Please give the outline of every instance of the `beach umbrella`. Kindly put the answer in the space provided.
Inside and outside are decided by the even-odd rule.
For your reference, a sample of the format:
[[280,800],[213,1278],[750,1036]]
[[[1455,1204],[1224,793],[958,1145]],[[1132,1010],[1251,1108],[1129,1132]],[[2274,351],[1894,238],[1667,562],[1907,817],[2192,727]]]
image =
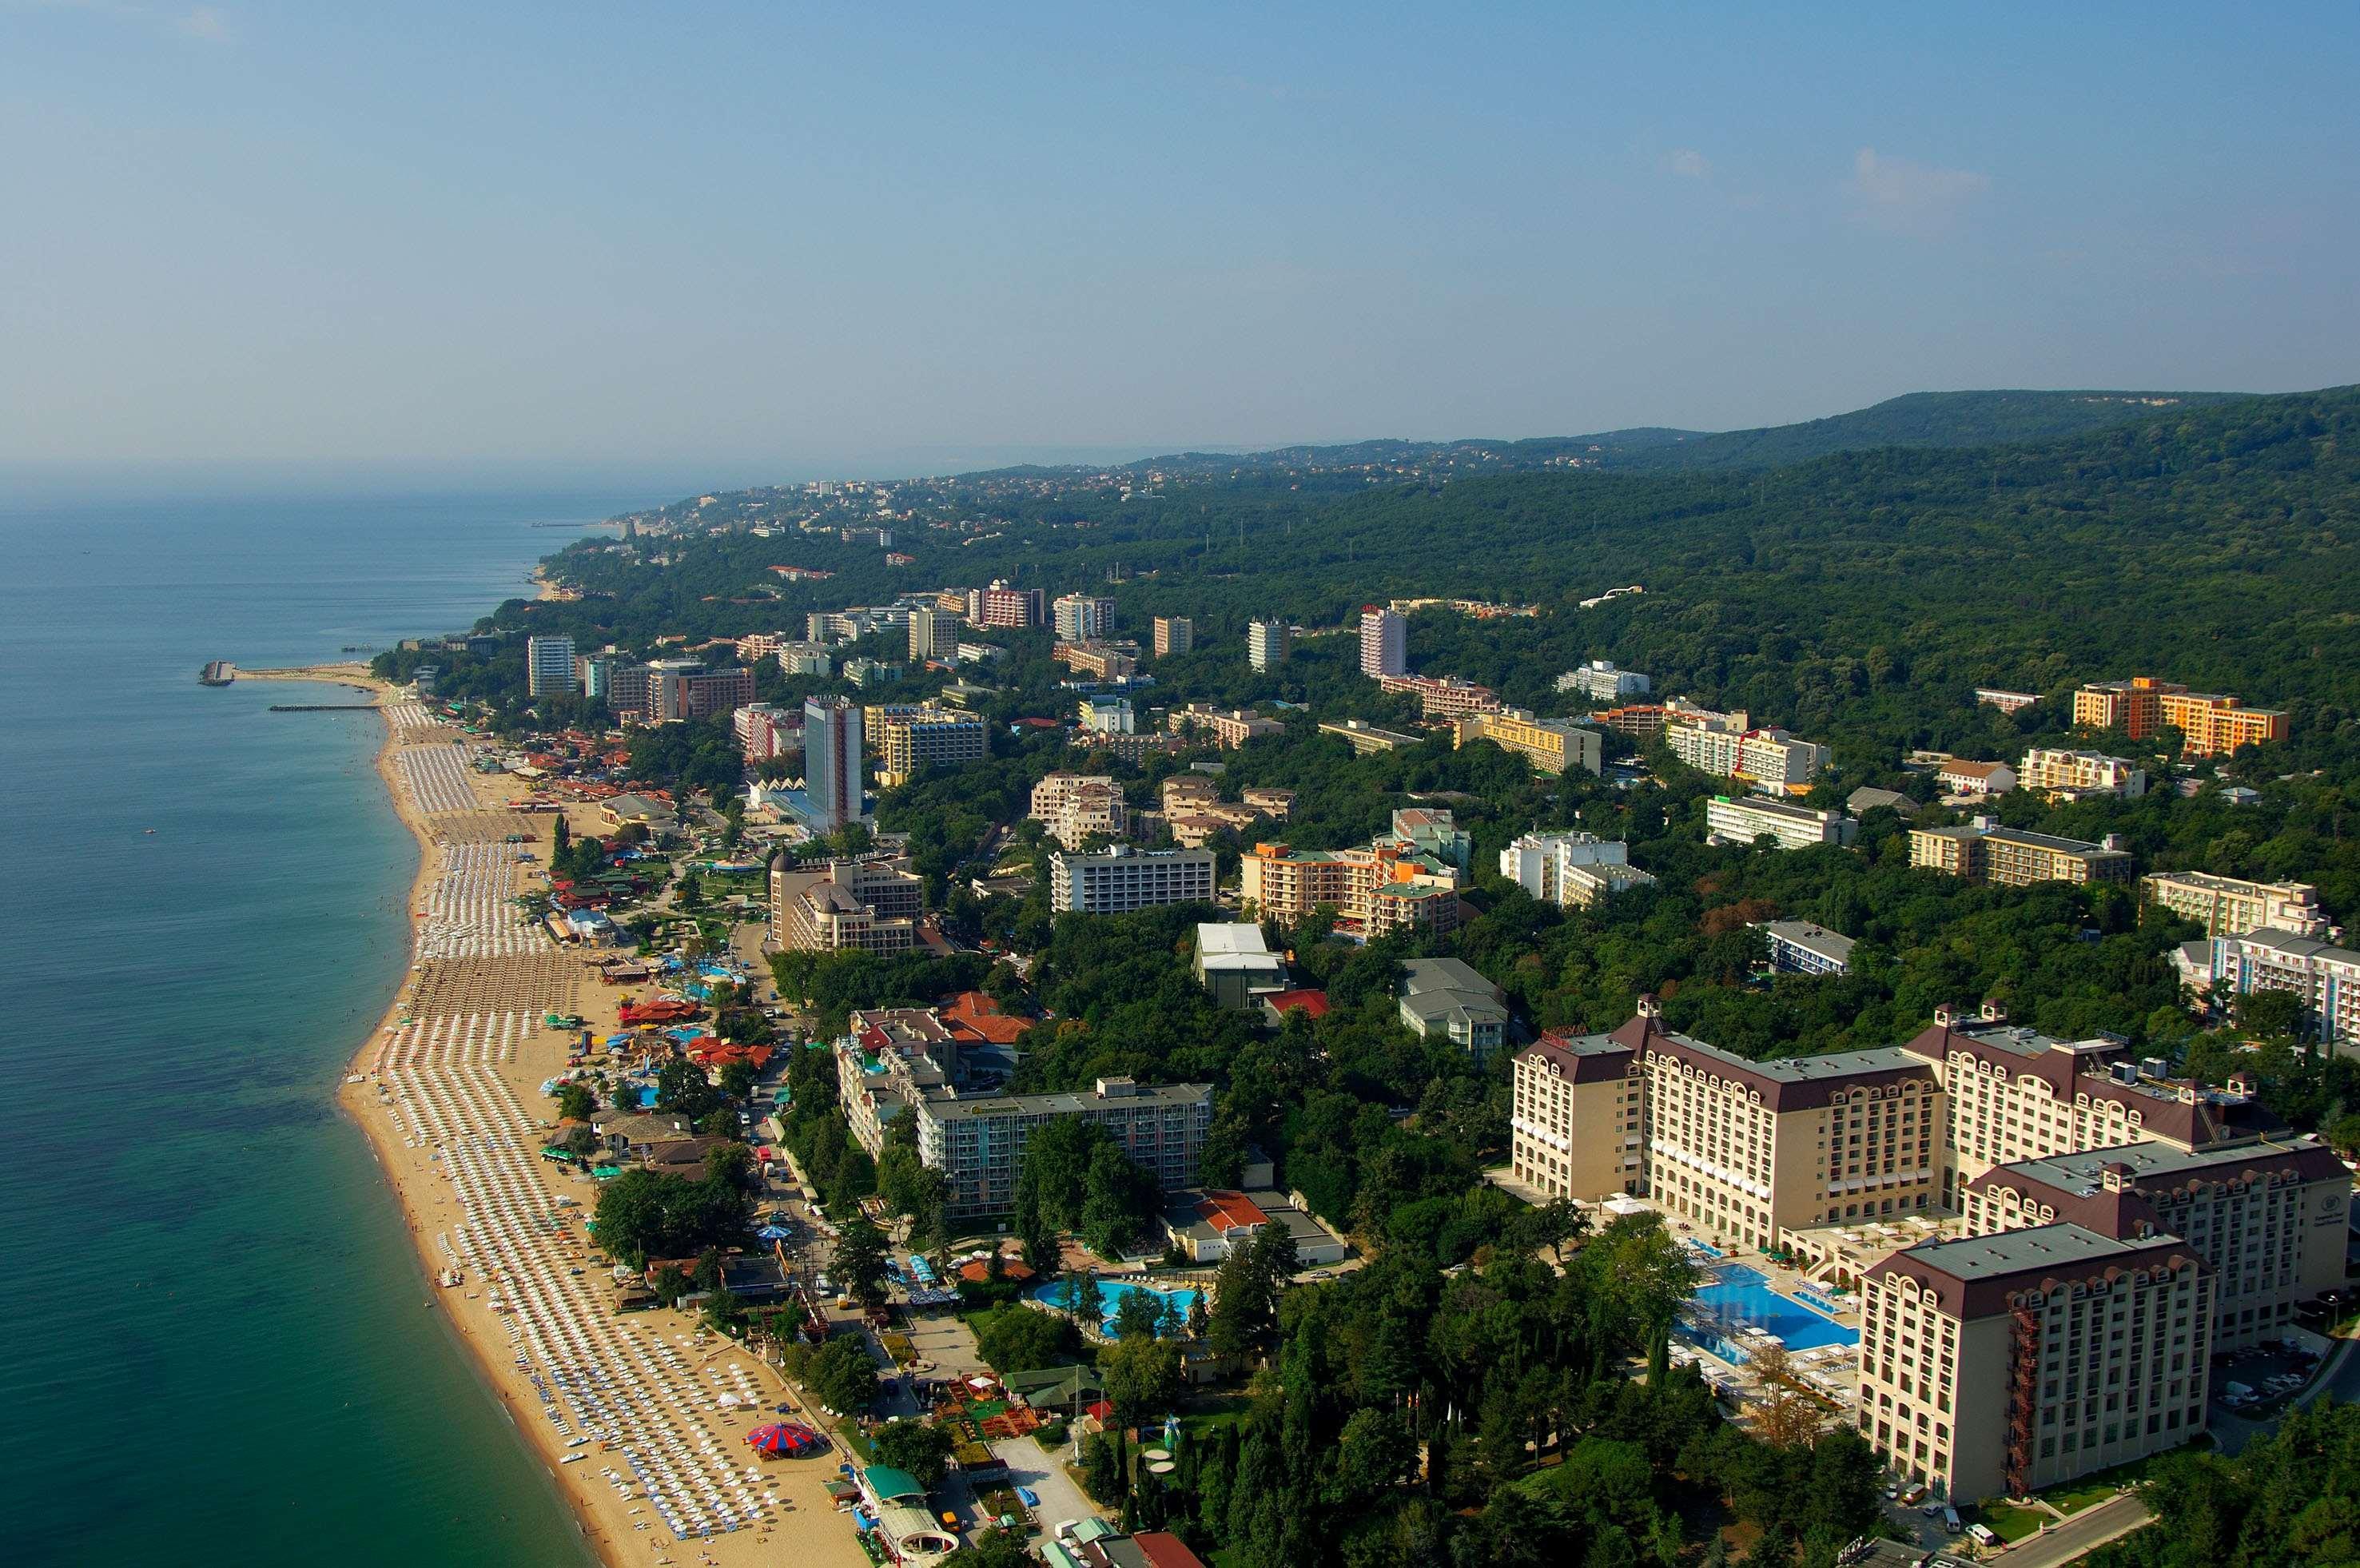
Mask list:
[[766,1225],[759,1228],[756,1233],[759,1239],[766,1241],[776,1241],[792,1238],[792,1232],[775,1225]]

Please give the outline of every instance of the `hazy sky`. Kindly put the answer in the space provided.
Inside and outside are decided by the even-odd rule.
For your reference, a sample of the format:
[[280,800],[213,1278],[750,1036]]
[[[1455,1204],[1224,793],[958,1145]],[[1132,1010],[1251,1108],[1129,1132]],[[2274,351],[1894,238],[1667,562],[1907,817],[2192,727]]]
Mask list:
[[1719,429],[1809,418],[1913,389],[2005,386],[2290,389],[2360,380],[2360,6],[1452,6],[798,5],[589,5],[0,0],[0,462],[524,460],[807,468],[893,450],[1250,444],[1380,436],[1534,435],[1655,422]]

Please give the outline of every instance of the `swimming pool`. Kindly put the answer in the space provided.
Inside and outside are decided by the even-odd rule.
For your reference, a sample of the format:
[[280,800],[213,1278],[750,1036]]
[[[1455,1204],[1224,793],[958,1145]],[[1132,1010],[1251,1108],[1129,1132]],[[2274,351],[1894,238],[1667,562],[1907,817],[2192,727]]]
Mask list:
[[[1115,1315],[1124,1296],[1136,1293],[1171,1300],[1184,1320],[1201,1293],[1193,1290],[1159,1290],[1133,1283],[1100,1279],[1096,1282],[1102,1330],[1110,1335],[1114,1331]],[[1065,1308],[1067,1285],[1062,1280],[1054,1280],[1034,1288],[1031,1298],[1061,1311]]]
[[1748,1267],[1732,1264],[1715,1269],[1709,1283],[1693,1296],[1689,1320],[1699,1338],[1719,1351],[1724,1344],[1738,1348],[1737,1330],[1749,1327],[1763,1329],[1776,1336],[1789,1350],[1806,1350],[1831,1345],[1857,1345],[1859,1333],[1770,1288],[1765,1276]]

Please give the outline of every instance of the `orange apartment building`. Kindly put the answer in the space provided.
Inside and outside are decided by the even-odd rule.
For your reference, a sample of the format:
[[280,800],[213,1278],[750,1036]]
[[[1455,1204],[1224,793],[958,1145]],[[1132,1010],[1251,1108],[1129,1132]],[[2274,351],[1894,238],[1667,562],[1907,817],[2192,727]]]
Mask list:
[[2288,739],[2289,716],[2282,710],[2247,709],[2236,695],[2191,691],[2187,687],[2143,676],[2128,680],[2086,683],[2074,695],[2073,720],[2076,725],[2102,729],[2118,729],[2134,740],[2148,738],[2166,727],[2179,728],[2184,736],[2183,755],[2191,757],[2225,755],[2245,745]]

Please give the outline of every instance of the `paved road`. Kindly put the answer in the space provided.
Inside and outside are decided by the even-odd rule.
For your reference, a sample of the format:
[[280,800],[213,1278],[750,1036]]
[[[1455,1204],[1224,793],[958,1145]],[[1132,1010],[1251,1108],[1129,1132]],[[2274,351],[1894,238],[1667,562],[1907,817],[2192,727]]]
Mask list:
[[2136,1493],[2126,1493],[2095,1505],[1988,1561],[2010,1568],[2058,1568],[2147,1522],[2151,1515]]

